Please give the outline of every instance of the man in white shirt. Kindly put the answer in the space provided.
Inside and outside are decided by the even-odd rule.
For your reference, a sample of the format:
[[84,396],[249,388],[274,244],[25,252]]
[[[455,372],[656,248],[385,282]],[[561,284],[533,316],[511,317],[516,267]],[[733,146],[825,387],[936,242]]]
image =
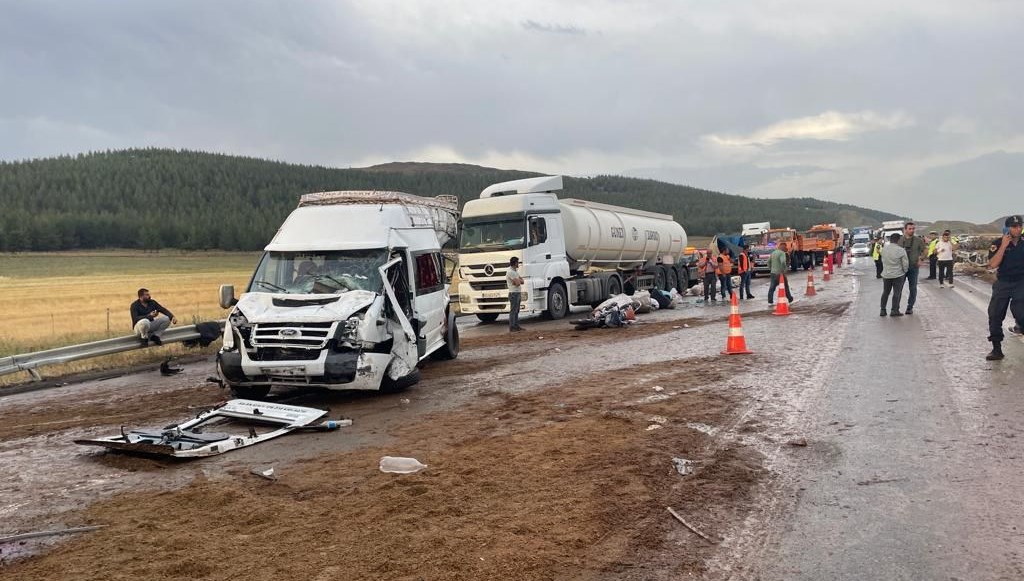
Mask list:
[[937,242],[935,247],[937,259],[939,285],[940,289],[944,287],[944,280],[948,281],[950,288],[954,288],[953,281],[953,271],[955,244],[951,241],[951,234],[949,230],[945,230],[942,234],[941,239]]
[[521,287],[524,282],[518,271],[519,265],[519,259],[516,257],[512,257],[509,263],[509,267],[506,274],[506,281],[509,291],[510,312],[509,315],[509,326],[510,332],[522,331],[519,325],[519,315],[521,303]]

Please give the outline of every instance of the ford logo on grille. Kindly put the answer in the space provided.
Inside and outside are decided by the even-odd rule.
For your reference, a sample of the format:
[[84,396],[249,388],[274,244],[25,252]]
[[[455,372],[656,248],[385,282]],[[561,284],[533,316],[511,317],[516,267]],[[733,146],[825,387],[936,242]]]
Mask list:
[[301,336],[301,332],[299,329],[291,328],[285,328],[278,331],[279,336],[284,337],[297,337]]
[[484,271],[485,275],[489,276],[493,276],[494,274],[494,266],[490,264],[488,264],[484,267]]

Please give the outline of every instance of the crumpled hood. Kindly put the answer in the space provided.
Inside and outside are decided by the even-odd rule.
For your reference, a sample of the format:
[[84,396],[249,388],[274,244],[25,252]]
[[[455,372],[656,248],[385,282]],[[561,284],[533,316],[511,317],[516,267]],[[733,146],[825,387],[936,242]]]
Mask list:
[[[373,303],[378,295],[370,291],[353,290],[337,295],[309,294],[246,293],[241,296],[236,306],[245,316],[250,323],[330,322],[346,320],[355,313]],[[335,298],[338,300],[325,302]]]

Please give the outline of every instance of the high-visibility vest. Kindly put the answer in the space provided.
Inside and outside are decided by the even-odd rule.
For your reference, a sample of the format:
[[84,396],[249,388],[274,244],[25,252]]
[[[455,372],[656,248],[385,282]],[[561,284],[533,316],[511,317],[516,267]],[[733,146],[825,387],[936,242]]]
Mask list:
[[740,254],[738,262],[738,271],[741,275],[745,273],[750,269],[749,260],[749,256],[744,252]]
[[732,262],[727,254],[721,254],[723,261],[720,265],[719,274],[729,276],[727,275],[731,275],[732,269]]
[[873,246],[872,258],[876,261],[880,259],[880,255],[882,244],[877,242]]
[[935,254],[936,252],[937,245],[939,240],[937,238],[932,240],[929,244],[928,249],[928,255],[929,257]]

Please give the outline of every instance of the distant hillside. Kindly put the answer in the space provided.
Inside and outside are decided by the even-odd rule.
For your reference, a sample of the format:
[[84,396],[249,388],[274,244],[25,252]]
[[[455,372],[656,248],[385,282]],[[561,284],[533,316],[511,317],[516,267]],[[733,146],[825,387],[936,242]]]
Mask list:
[[[290,164],[251,158],[199,152],[156,149],[135,149],[19,162],[0,162],[0,200],[4,200],[0,223],[0,251],[51,250],[106,247],[253,250],[264,246],[302,193],[329,190],[360,189],[393,189],[423,195],[454,194],[464,203],[491,183],[540,175],[460,164],[392,163],[366,168],[346,169]],[[650,180],[610,176],[566,179],[566,196],[672,214],[693,236],[738,231],[741,223],[767,220],[776,225],[803,229],[817,223],[834,222],[849,226],[899,218],[888,213],[808,198],[775,200],[746,198]]]

